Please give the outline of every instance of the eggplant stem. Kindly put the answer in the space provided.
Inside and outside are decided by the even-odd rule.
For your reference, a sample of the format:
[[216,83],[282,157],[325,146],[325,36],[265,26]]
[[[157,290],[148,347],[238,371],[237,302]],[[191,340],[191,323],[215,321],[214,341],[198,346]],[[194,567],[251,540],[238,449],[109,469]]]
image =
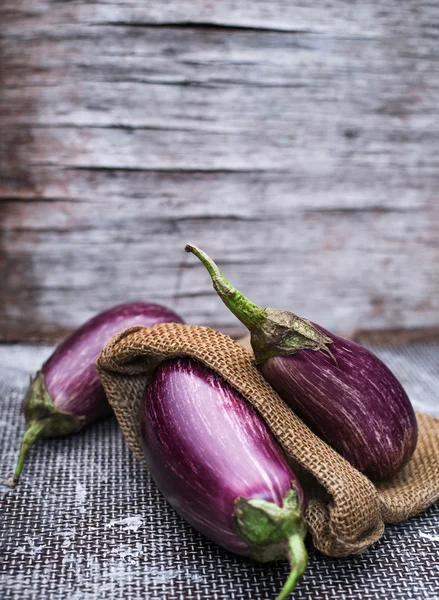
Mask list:
[[291,570],[289,575],[281,590],[275,600],[284,600],[291,594],[300,578],[303,574],[307,566],[307,551],[302,536],[296,533],[291,536],[287,540],[289,560],[290,560]]
[[185,245],[185,251],[193,253],[200,260],[207,270],[212,280],[214,288],[224,303],[229,309],[241,322],[246,327],[251,331],[263,323],[266,318],[266,314],[264,310],[252,302],[234,287],[224,276],[213,260],[203,251],[196,246],[189,243]]
[[42,421],[30,421],[23,436],[20,448],[19,456],[13,476],[4,481],[5,485],[12,488],[16,486],[18,482],[25,462],[31,448],[35,442],[41,435],[42,431],[44,430],[45,424],[44,420]]

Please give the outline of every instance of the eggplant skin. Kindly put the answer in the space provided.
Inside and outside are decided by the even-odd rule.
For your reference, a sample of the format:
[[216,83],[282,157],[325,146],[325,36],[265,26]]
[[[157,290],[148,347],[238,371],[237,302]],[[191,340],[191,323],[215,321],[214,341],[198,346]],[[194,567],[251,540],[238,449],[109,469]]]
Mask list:
[[302,350],[294,354],[269,358],[257,366],[265,378],[281,397],[308,426],[316,434],[336,450],[357,469],[373,480],[382,480],[395,474],[409,461],[415,449],[417,440],[417,426],[416,417],[409,399],[401,384],[381,360],[364,347],[327,331],[319,326],[315,326],[334,341],[329,348],[336,361],[323,351]]
[[298,491],[302,507],[305,501],[300,485],[288,464],[279,445],[261,418],[240,394],[213,371],[190,358],[180,358],[167,361],[159,366],[145,390],[141,412],[141,429],[144,453],[153,478],[164,496],[178,513],[199,531],[221,546],[237,554],[251,555],[251,548],[235,531],[233,517],[236,500],[240,497],[261,499],[281,505],[286,492],[294,485]]
[[95,367],[96,360],[103,348],[113,335],[131,326],[140,325],[147,327],[163,322],[183,322],[179,316],[168,308],[156,304],[140,302],[132,302],[115,306],[99,314],[88,321],[60,344],[41,369],[48,394],[57,410],[84,418],[84,425],[105,416],[112,412]]

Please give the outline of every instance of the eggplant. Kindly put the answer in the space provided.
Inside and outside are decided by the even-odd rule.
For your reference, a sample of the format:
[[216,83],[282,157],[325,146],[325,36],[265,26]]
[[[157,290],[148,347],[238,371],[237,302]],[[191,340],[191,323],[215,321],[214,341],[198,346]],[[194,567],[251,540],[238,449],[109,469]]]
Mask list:
[[22,440],[17,464],[13,476],[5,480],[6,485],[13,488],[18,483],[24,463],[32,446],[38,438],[65,436],[77,432],[86,425],[108,415],[112,412],[95,367],[95,361],[106,344],[112,336],[129,327],[137,325],[149,326],[163,322],[183,322],[179,316],[168,308],[156,304],[137,302],[117,305],[99,314],[85,323],[58,346],[31,382],[23,404],[23,410],[26,422],[26,430]]
[[392,477],[409,461],[416,447],[418,431],[415,413],[408,397],[401,384],[383,362],[367,349],[290,312],[269,308],[263,309],[251,302],[226,280],[214,262],[202,251],[189,243],[184,249],[196,255],[208,270],[215,290],[226,305],[249,330],[256,364],[263,375],[280,396],[307,425],[317,435],[332,447],[357,469],[374,481]]
[[287,462],[279,445],[262,419],[240,394],[213,371],[189,357],[167,360],[157,368],[145,390],[140,414],[143,451],[152,476],[161,492],[176,511],[200,532],[227,550],[265,562],[287,557],[291,564],[291,572],[277,599],[282,600],[291,592],[307,566],[307,555],[303,540],[306,534],[306,526],[302,512],[305,506],[304,494],[299,482]]

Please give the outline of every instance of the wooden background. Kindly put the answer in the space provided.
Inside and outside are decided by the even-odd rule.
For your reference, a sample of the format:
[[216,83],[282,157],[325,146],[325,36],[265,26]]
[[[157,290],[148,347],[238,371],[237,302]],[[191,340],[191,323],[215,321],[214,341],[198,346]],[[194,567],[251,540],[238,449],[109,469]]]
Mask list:
[[105,306],[134,298],[169,304],[191,323],[209,324],[234,333],[238,323],[215,296],[206,273],[195,258],[182,252],[185,241],[192,241],[212,254],[229,278],[257,303],[289,309],[345,334],[357,329],[430,327],[439,323],[439,3],[415,0],[299,2],[280,0],[82,0],[1,0],[0,11],[2,34],[0,46],[0,338],[4,340],[55,339]]

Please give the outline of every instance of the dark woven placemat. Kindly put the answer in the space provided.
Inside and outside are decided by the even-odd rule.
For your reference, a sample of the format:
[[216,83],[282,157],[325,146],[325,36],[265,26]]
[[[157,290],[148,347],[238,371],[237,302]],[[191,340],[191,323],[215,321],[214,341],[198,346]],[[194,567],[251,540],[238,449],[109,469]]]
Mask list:
[[[130,454],[113,419],[109,419],[65,440],[49,440],[38,443],[31,455],[19,487],[13,491],[0,487],[0,599],[82,600],[201,599],[233,600],[274,598],[288,572],[285,564],[262,565],[232,555],[212,544],[187,525],[167,504],[155,487],[149,474]],[[418,599],[439,600],[439,507],[438,503],[423,515],[400,525],[388,527],[383,539],[364,555],[342,559],[329,559],[310,550],[310,565],[294,596],[298,599]],[[0,351],[0,451],[2,469],[6,475],[13,467],[24,426],[19,407],[28,382],[29,368],[38,366],[43,354],[27,349],[2,347]],[[398,376],[418,409],[439,415],[439,344],[373,348]]]

